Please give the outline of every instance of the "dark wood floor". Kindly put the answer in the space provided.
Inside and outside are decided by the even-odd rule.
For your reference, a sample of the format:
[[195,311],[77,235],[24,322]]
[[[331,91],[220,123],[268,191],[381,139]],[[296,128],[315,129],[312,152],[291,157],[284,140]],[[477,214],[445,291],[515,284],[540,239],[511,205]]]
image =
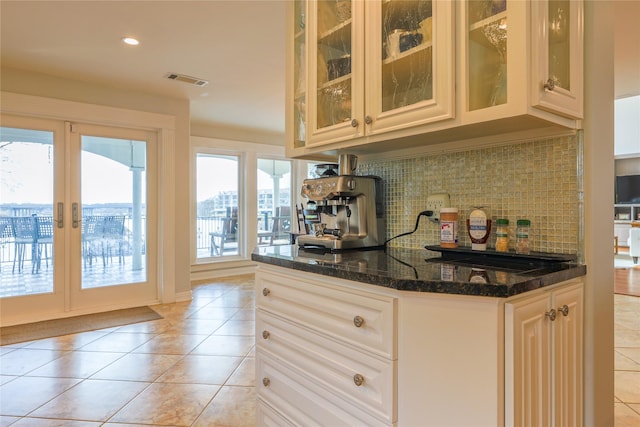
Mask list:
[[[640,263],[630,268],[619,268],[615,269],[614,288],[614,292],[617,294],[622,294],[636,296],[640,297]],[[621,247],[621,253],[623,253],[625,249]]]

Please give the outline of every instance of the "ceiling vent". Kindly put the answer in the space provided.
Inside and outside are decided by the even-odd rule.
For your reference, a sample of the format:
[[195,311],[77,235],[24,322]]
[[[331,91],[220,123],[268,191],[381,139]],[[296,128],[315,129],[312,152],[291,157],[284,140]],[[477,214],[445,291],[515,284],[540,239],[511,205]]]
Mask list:
[[206,86],[209,82],[206,80],[201,79],[181,74],[175,73],[168,73],[165,77],[169,79],[187,83],[190,84],[201,87]]

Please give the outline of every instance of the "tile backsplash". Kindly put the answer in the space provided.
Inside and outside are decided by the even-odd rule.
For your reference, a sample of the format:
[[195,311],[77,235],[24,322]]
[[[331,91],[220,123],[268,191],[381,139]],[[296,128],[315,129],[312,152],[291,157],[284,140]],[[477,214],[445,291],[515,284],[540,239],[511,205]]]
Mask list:
[[[481,149],[395,160],[359,161],[357,173],[361,175],[378,175],[384,180],[385,213],[387,220],[387,236],[391,237],[414,229],[418,213],[426,210],[426,201],[429,194],[445,192],[451,196],[451,206],[459,208],[459,244],[465,246],[471,245],[467,232],[466,219],[474,206],[484,206],[492,219],[507,218],[510,222],[510,249],[514,248],[516,219],[531,219],[531,247],[533,251],[574,254],[579,252],[581,211],[581,177],[579,136],[560,137]],[[390,246],[416,248],[439,244],[439,226],[422,216],[417,232],[391,241]],[[495,230],[492,230],[489,248],[495,247]]]

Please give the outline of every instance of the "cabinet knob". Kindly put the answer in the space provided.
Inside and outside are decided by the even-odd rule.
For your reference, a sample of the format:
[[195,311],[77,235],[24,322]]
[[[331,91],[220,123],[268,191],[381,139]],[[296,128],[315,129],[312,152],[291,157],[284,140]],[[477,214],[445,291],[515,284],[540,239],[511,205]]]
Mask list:
[[564,317],[568,316],[569,312],[569,308],[566,304],[559,308],[558,307],[558,311],[563,314]]
[[265,340],[270,338],[270,332],[266,330],[265,329],[262,333],[263,340],[264,338]]
[[270,384],[270,379],[268,377],[264,377],[262,380],[263,385],[266,387],[268,387]]
[[263,288],[262,292],[263,296],[268,296],[270,294],[270,290],[267,288]]
[[550,91],[553,91],[555,87],[555,81],[552,79],[548,79],[546,83],[544,84],[544,88]]
[[353,378],[354,384],[359,387],[363,385],[365,380],[364,381],[364,377],[360,374],[355,374]]
[[358,127],[359,123],[357,119],[352,119],[351,124],[351,126],[355,128],[356,127]]
[[364,323],[364,319],[360,316],[356,316],[353,318],[353,322],[356,327],[360,328]]
[[366,115],[365,118],[365,123],[367,124],[371,124],[373,121],[372,117],[368,115]]
[[551,321],[555,321],[557,314],[555,309],[551,309],[550,311],[546,312],[545,311],[545,316],[549,318]]

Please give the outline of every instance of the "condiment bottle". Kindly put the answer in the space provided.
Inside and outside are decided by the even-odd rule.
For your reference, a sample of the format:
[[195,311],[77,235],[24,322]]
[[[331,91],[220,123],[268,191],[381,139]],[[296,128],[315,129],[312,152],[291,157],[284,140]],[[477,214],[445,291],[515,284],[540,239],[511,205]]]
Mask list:
[[496,252],[508,252],[509,236],[509,219],[496,219]]
[[487,213],[478,207],[471,212],[467,221],[467,230],[472,243],[472,250],[479,250],[483,251],[486,250],[486,243],[489,237],[491,229],[491,220],[487,218]]
[[458,240],[458,208],[442,208],[440,211],[440,246],[444,248],[456,248]]
[[530,230],[530,220],[526,219],[517,219],[516,240],[516,253],[521,254],[529,254],[530,252],[529,236]]

